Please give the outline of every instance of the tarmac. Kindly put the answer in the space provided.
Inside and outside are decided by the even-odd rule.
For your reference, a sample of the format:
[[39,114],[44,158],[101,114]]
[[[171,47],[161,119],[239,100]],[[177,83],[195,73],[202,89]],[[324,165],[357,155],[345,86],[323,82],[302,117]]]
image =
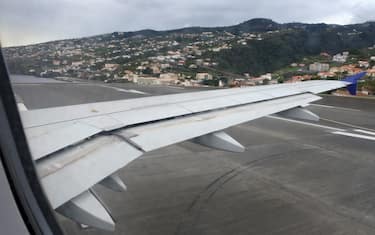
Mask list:
[[[93,187],[109,208],[116,223],[116,231],[112,233],[101,231],[91,228],[82,229],[79,225],[56,214],[66,234],[78,234],[185,235],[275,234],[279,235],[346,234],[375,234],[375,99],[324,95],[323,99],[309,106],[309,109],[321,117],[320,122],[310,122],[290,120],[277,117],[266,117],[227,129],[226,132],[243,144],[246,148],[245,153],[232,153],[211,149],[189,142],[174,145],[145,154],[118,172],[129,189],[123,193],[113,192],[98,185]],[[146,86],[138,86],[134,84],[106,84],[102,83],[34,81],[27,83],[28,77],[13,79],[14,90],[20,100],[30,109],[149,96],[174,93],[198,91],[203,89],[186,89],[178,87]]]

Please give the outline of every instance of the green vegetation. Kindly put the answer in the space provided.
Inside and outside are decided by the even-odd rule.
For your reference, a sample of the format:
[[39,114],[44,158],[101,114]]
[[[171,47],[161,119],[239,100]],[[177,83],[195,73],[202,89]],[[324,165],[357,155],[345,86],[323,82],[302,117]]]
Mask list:
[[267,72],[271,72],[282,68],[293,62],[302,60],[306,56],[318,55],[322,52],[326,52],[333,54],[348,50],[357,53],[359,58],[366,58],[373,53],[365,50],[358,50],[358,48],[366,48],[373,45],[375,41],[375,23],[371,23],[371,27],[361,28],[363,32],[354,35],[346,33],[349,29],[332,28],[327,25],[310,25],[304,30],[285,30],[259,41],[251,41],[245,46],[236,46],[231,50],[225,50],[218,53],[207,53],[206,56],[212,58],[219,63],[220,68],[236,73],[249,73],[253,75],[259,75]]

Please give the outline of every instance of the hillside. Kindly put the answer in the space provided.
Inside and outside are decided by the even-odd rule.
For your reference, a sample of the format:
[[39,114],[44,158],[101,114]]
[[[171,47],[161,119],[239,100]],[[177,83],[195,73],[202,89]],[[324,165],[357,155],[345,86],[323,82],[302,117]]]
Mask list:
[[[322,52],[333,54],[347,50],[366,48],[375,44],[375,22],[351,25],[338,25],[294,23],[280,24],[268,19],[254,19],[232,26],[210,27],[192,27],[166,31],[144,30],[133,32],[118,32],[83,38],[62,40],[27,46],[4,48],[9,68],[12,73],[51,76],[68,76],[92,79],[105,79],[124,75],[124,71],[131,71],[138,74],[158,74],[164,72],[175,72],[183,74],[184,78],[194,77],[195,72],[205,72],[204,67],[211,67],[217,70],[241,75],[247,73],[256,76],[268,72],[273,72],[307,56],[316,55]],[[118,64],[115,69],[105,68],[105,64]],[[220,76],[224,73],[216,73],[215,76]],[[159,69],[153,69],[156,65]]]
[[[244,46],[237,46],[229,50],[211,54],[212,58],[218,61],[221,68],[236,73],[243,73],[247,71],[253,71],[253,74],[261,74],[267,72],[272,72],[304,57],[318,54],[322,52],[326,52],[332,55],[343,51],[347,51],[364,48],[374,45],[375,41],[375,23],[368,23],[363,25],[335,26],[322,24],[316,25],[296,25],[294,28],[280,29],[280,32],[266,37],[260,41],[256,41]],[[279,28],[290,26],[290,23]]]

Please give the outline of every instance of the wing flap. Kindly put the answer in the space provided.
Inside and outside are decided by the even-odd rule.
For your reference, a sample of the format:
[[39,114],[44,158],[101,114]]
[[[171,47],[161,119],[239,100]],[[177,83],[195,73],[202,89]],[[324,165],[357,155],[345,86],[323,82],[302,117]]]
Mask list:
[[142,152],[138,150],[122,139],[115,136],[98,136],[83,143],[37,161],[36,167],[46,194],[53,208],[56,208],[85,191],[108,176],[109,176],[142,154]]
[[101,132],[101,129],[92,126],[77,122],[63,123],[65,124],[43,126],[43,127],[26,131],[26,134],[28,138],[31,153],[34,160],[37,160],[47,155],[57,151],[61,149],[76,143],[84,139]]

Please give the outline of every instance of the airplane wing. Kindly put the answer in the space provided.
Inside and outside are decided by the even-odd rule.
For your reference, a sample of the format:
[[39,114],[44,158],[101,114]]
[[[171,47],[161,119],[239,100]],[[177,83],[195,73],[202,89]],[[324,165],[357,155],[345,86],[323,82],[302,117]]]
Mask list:
[[91,187],[98,183],[117,191],[126,191],[126,186],[116,174],[116,172],[141,155],[150,151],[190,139],[196,143],[223,150],[237,152],[244,151],[244,147],[222,130],[226,128],[272,114],[278,114],[286,117],[319,120],[318,116],[303,108],[308,104],[321,98],[315,94],[348,86],[351,93],[355,93],[355,83],[366,73],[361,73],[340,81],[312,81],[297,83],[272,85],[243,88],[225,89],[150,97],[43,109],[22,111],[21,116],[30,148],[41,183],[52,208],[58,212],[80,223],[107,230],[114,230],[115,225],[109,211]]

